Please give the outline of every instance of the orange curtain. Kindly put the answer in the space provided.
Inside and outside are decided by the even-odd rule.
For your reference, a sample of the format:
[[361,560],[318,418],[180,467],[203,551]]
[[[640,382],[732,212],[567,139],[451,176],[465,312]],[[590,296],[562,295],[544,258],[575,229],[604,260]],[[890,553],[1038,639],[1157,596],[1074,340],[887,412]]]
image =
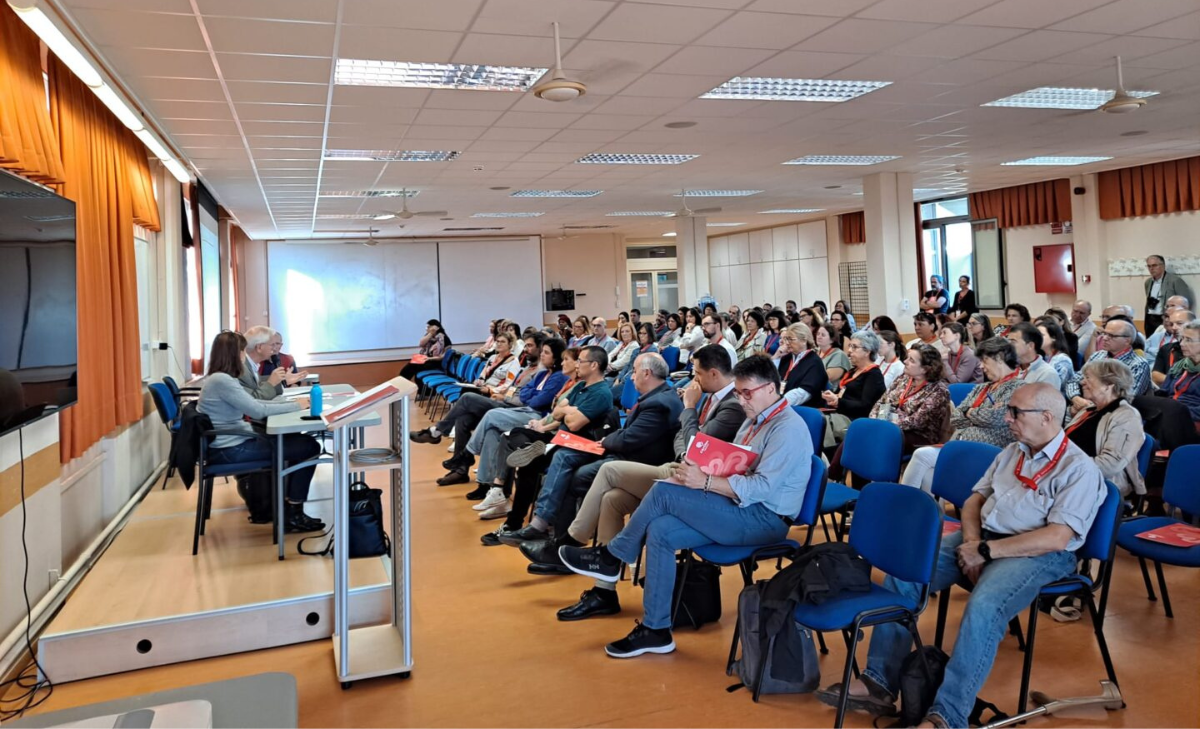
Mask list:
[[59,148],[46,107],[46,97],[40,58],[40,42],[34,33],[20,20],[6,3],[0,3],[0,166],[33,180],[47,184],[63,182],[63,169]]
[[1000,228],[1006,228],[1045,224],[1072,220],[1070,181],[1064,178],[1055,180],[1028,184],[969,194],[969,212],[973,220],[996,218]]
[[845,244],[862,244],[866,242],[865,233],[865,213],[862,211],[838,215],[841,232],[842,242]]
[[1111,219],[1152,215],[1183,211],[1200,210],[1200,156],[1108,171],[1097,174],[1099,211],[1101,219]]
[[159,221],[144,147],[60,61],[52,55],[49,60],[50,116],[56,130],[66,177],[60,192],[77,204],[77,308],[78,312],[79,404],[63,412],[60,427],[60,454],[64,462],[77,457],[106,434],[120,426],[141,419],[142,411],[136,271],[133,237],[135,224],[158,231]]

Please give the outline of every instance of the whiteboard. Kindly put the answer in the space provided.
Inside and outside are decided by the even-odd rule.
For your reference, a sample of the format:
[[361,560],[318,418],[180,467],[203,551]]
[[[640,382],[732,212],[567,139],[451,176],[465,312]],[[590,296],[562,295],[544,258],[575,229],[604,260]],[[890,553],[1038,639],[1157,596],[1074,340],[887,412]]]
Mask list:
[[486,340],[491,319],[500,317],[513,320],[523,328],[531,325],[540,328],[543,322],[543,297],[541,244],[539,236],[526,238],[442,241],[438,242],[442,324],[454,342],[476,342]]
[[281,332],[285,350],[303,364],[311,354],[347,353],[417,347],[428,319],[439,318],[438,246],[436,242],[379,242],[375,247],[341,242],[320,243],[272,240],[268,245],[270,325]]

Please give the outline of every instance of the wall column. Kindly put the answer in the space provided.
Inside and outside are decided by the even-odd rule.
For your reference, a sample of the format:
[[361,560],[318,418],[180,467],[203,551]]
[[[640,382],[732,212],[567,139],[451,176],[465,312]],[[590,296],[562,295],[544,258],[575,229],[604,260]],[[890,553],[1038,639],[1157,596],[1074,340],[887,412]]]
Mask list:
[[709,254],[707,232],[707,219],[701,216],[675,218],[677,271],[679,275],[679,293],[681,306],[694,306],[700,297],[711,293]]
[[877,173],[863,178],[864,204],[868,275],[870,286],[869,304],[871,317],[885,315],[891,317],[902,332],[912,332],[911,317],[919,311],[919,290],[917,250],[914,238],[915,225],[913,204],[912,175],[908,173]]

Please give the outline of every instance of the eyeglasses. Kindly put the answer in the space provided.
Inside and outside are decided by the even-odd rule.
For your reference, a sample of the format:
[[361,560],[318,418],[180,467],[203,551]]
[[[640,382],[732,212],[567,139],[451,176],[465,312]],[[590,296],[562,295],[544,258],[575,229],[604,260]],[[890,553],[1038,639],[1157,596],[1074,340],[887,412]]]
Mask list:
[[1200,344],[1200,338],[1190,337],[1183,337],[1179,339],[1180,343],[1196,344]]
[[1009,405],[1005,408],[1009,417],[1014,420],[1018,419],[1022,413],[1035,413],[1046,412],[1046,409],[1024,409]]
[[1111,333],[1106,331],[1102,331],[1101,334],[1106,337],[1111,338],[1131,338],[1130,335],[1118,334]]
[[738,398],[742,400],[750,400],[756,392],[769,386],[773,386],[774,383],[769,382],[757,387],[745,390],[735,389],[733,391]]

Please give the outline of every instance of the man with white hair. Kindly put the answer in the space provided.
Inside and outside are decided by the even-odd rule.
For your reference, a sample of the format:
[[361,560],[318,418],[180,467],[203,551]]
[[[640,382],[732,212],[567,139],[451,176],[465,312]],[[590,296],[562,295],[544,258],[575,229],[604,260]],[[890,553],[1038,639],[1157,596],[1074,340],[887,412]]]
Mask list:
[[1071,330],[1078,338],[1078,352],[1087,353],[1093,342],[1096,326],[1091,317],[1093,308],[1091,303],[1085,300],[1078,300],[1071,309],[1069,325]]
[[245,333],[246,338],[245,361],[239,381],[245,390],[253,397],[260,400],[271,400],[282,394],[285,384],[292,385],[302,380],[306,373],[290,373],[282,368],[277,368],[266,378],[260,377],[259,372],[260,365],[271,358],[275,351],[270,341],[278,333],[270,327],[259,325],[248,329]]
[[1171,314],[1177,310],[1190,311],[1190,301],[1182,295],[1175,295],[1166,300],[1165,314],[1161,325],[1150,334],[1146,341],[1145,352],[1147,359],[1154,361],[1160,349],[1175,341],[1173,332],[1169,330],[1168,324]]
[[1150,275],[1144,282],[1146,299],[1145,310],[1145,331],[1148,337],[1163,323],[1166,302],[1173,296],[1182,296],[1190,301],[1195,299],[1190,287],[1179,275],[1167,271],[1165,259],[1160,255],[1151,255],[1146,258],[1147,269]]
[[[1150,363],[1134,351],[1134,341],[1137,336],[1137,329],[1128,318],[1121,314],[1108,319],[1102,329],[1096,330],[1097,350],[1088,361],[1110,358],[1119,360],[1129,367],[1134,377],[1133,396],[1146,395],[1150,387]],[[1074,413],[1093,404],[1081,395],[1082,369],[1066,387],[1064,392],[1071,403],[1071,408]]]

